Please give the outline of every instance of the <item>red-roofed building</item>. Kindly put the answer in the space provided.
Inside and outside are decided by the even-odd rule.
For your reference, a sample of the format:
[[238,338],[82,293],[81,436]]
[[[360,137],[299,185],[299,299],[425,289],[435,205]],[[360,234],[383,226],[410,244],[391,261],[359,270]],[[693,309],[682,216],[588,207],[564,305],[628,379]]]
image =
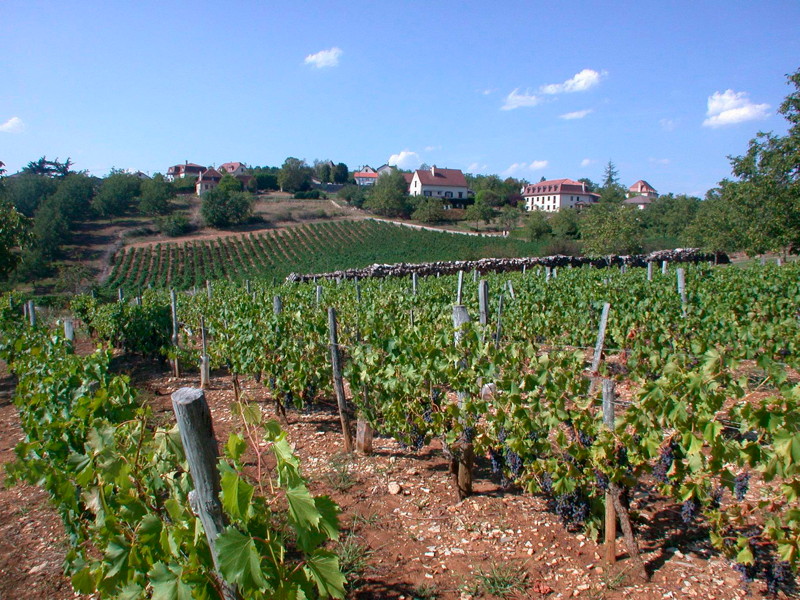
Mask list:
[[195,189],[198,196],[217,187],[222,177],[222,175],[216,170],[211,167],[200,174],[196,182]]
[[353,176],[356,184],[360,186],[370,186],[375,185],[379,176],[376,170],[367,165],[366,165],[359,171],[354,173]]
[[627,195],[628,198],[639,196],[644,196],[650,198],[658,198],[658,193],[650,184],[643,180],[640,180],[630,186]]
[[409,195],[416,196],[434,197],[445,199],[445,205],[463,205],[468,197],[468,188],[466,178],[461,170],[440,168],[434,165],[428,170],[416,170],[412,175],[409,187]]
[[199,177],[200,174],[207,169],[207,167],[186,161],[183,165],[175,165],[168,168],[165,179],[169,181],[174,181],[175,179],[189,177]]
[[219,172],[223,174],[229,174],[237,178],[240,175],[244,175],[246,170],[246,166],[240,162],[227,162],[220,165]]
[[549,180],[527,185],[523,188],[522,193],[527,211],[540,210],[547,212],[556,212],[565,208],[577,208],[595,202],[599,199],[599,195],[588,191],[585,183],[580,182],[569,179],[560,179],[556,180]]

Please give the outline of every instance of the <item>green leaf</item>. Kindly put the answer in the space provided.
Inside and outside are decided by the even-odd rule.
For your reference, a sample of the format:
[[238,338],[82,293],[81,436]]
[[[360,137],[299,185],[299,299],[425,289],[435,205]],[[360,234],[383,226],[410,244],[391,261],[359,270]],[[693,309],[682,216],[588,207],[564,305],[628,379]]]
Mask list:
[[288,502],[290,517],[300,528],[306,527],[316,529],[320,521],[321,517],[320,513],[312,496],[306,486],[301,484],[287,489],[286,496]]
[[226,446],[225,446],[227,454],[233,461],[238,461],[246,450],[247,448],[247,444],[241,435],[234,433],[229,436]]
[[225,511],[234,519],[247,522],[248,512],[254,492],[254,487],[242,479],[237,472],[230,467],[222,463],[222,474],[221,478],[222,498],[222,504]]
[[242,585],[247,589],[264,589],[268,585],[261,572],[260,557],[253,539],[232,527],[227,527],[217,538],[216,543],[220,564],[220,570],[226,581]]
[[346,581],[340,570],[338,559],[334,553],[326,550],[319,549],[307,558],[304,570],[311,580],[315,582],[320,593],[323,597],[330,596],[334,598],[344,598],[345,593],[344,588]]
[[753,564],[754,558],[751,549],[749,545],[743,547],[737,555],[736,560],[737,563],[748,565]]
[[192,596],[192,588],[181,580],[182,572],[182,568],[177,566],[169,566],[162,562],[158,562],[152,567],[148,573],[148,578],[153,588],[152,600],[191,600]]
[[94,574],[90,570],[88,566],[83,568],[71,577],[71,581],[74,591],[84,594],[90,594],[96,591],[97,584],[97,580]]
[[139,584],[135,582],[128,582],[121,590],[119,594],[115,596],[115,600],[139,600],[146,597],[144,588]]

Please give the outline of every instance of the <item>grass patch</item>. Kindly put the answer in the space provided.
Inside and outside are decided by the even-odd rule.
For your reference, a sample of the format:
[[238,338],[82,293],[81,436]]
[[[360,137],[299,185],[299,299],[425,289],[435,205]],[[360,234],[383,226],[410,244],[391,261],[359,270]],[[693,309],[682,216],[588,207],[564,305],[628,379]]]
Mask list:
[[324,474],[322,480],[335,490],[341,492],[346,491],[356,484],[357,480],[353,474],[351,468],[352,461],[347,454],[337,453],[330,460],[331,469]]
[[368,565],[368,560],[372,553],[369,547],[357,536],[351,533],[338,542],[335,552],[339,560],[340,569],[347,581],[347,587],[352,590],[358,587],[363,581],[364,573]]
[[521,565],[513,563],[491,563],[486,570],[482,569],[475,573],[477,590],[482,594],[492,595],[501,598],[506,598],[517,592],[521,592],[525,590],[525,583],[528,573]]

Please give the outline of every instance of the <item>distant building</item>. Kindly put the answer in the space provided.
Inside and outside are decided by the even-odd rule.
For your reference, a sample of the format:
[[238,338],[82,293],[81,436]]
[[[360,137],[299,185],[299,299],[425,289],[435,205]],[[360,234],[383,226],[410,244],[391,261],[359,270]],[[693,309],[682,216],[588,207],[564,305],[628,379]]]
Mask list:
[[630,186],[626,196],[630,198],[637,196],[642,196],[650,198],[658,198],[658,193],[650,184],[643,180],[640,180]]
[[641,195],[631,197],[627,198],[622,202],[626,205],[635,206],[641,210],[645,208],[656,199],[653,197]]
[[235,177],[237,177],[241,175],[245,175],[246,167],[243,163],[239,162],[227,162],[220,165],[218,171],[223,174],[229,174]]
[[198,178],[195,185],[195,189],[198,196],[217,187],[222,177],[222,176],[216,169],[210,168],[201,173]]
[[186,161],[184,164],[175,165],[168,168],[165,179],[169,181],[173,181],[176,179],[188,177],[199,177],[201,173],[205,171],[207,167]]
[[140,170],[128,170],[127,172],[128,174],[137,178],[141,180],[148,180],[152,178]]
[[377,172],[379,177],[396,171],[396,167],[388,165],[389,164],[385,164],[383,165],[377,169]]
[[569,208],[577,208],[597,202],[599,195],[588,191],[585,183],[567,179],[559,179],[557,180],[549,180],[527,185],[522,189],[522,193],[527,211],[538,210],[549,212],[557,212],[562,209]]
[[370,186],[375,185],[379,176],[376,170],[366,165],[361,170],[352,174],[357,185],[362,186]]
[[413,196],[435,197],[443,199],[445,208],[456,206],[464,206],[469,196],[469,192],[466,179],[462,171],[455,169],[438,168],[434,165],[428,170],[417,170],[412,174],[408,193]]

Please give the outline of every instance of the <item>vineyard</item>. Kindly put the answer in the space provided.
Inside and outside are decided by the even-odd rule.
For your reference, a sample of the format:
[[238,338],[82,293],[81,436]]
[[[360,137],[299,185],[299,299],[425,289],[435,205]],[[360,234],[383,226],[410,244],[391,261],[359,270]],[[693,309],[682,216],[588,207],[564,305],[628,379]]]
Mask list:
[[186,289],[204,284],[206,280],[282,279],[293,272],[315,272],[365,266],[369,264],[474,259],[486,256],[523,256],[535,249],[525,242],[494,237],[488,238],[412,229],[372,220],[356,220],[311,224],[263,233],[224,237],[185,243],[163,243],[126,249],[116,254],[106,286],[115,291],[118,287],[130,293],[137,293],[148,287]]
[[[539,497],[574,540],[606,540],[605,567],[645,587],[660,563],[642,549],[643,534],[666,513],[706,552],[730,561],[751,592],[774,597],[793,595],[800,554],[800,267],[794,263],[740,268],[695,265],[665,270],[569,268],[512,273],[281,285],[216,283],[195,294],[147,289],[137,301],[102,304],[90,297],[76,297],[72,309],[84,329],[106,346],[85,358],[75,355],[60,326],[22,324],[21,307],[12,296],[3,309],[1,354],[19,376],[17,401],[26,435],[11,475],[43,484],[57,502],[73,543],[66,565],[77,591],[129,598],[223,597],[228,583],[250,598],[342,597],[347,592],[332,545],[338,530],[335,506],[328,497],[311,495],[279,421],[316,412],[338,399],[342,452],[349,452],[356,418],[359,447],[369,456],[369,440],[394,439],[403,453],[443,456],[453,476],[449,502],[455,505],[473,496],[474,471],[486,460],[502,494]],[[176,430],[154,418],[127,382],[111,373],[111,350],[171,361],[174,375],[202,379],[231,376],[239,427],[223,444],[222,505],[227,519],[218,561],[212,561],[189,504],[191,486]],[[230,280],[250,276],[244,258],[283,237],[282,253],[324,243],[305,227],[292,233],[228,240],[228,265],[218,274]],[[190,264],[189,251],[162,247],[147,258],[129,249],[118,261],[113,284],[146,287],[139,264]],[[356,241],[342,232],[344,227],[390,242],[393,226],[355,224],[320,226],[346,246]],[[186,287],[208,276],[174,279],[185,268],[160,269],[155,284]],[[244,403],[256,387],[269,399],[269,406]],[[543,597],[554,590],[538,582],[530,597]],[[333,270],[319,262],[307,270]]]

